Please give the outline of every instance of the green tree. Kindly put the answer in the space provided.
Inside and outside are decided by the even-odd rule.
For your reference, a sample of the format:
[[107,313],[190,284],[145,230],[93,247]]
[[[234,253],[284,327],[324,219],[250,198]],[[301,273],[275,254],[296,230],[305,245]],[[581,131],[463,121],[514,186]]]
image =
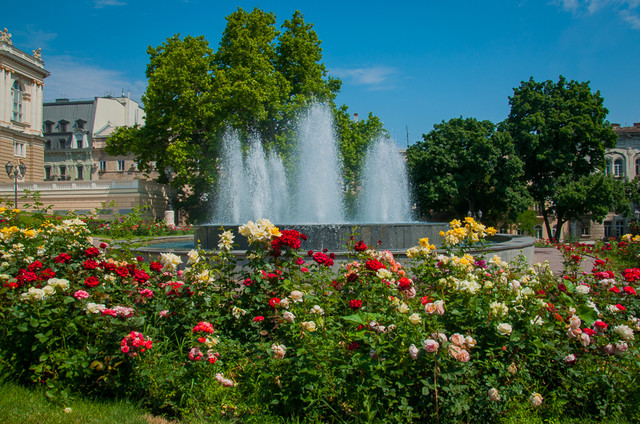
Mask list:
[[142,98],[146,114],[144,127],[129,128],[121,127],[107,140],[107,152],[113,155],[134,153],[139,169],[146,171],[157,169],[160,174],[160,182],[168,182],[165,171],[169,166],[174,172],[173,185],[180,205],[192,212],[191,218],[197,218],[198,210],[194,206],[207,202],[207,195],[215,177],[215,164],[217,152],[216,134],[221,130],[216,108],[212,60],[213,53],[204,37],[187,36],[182,40],[179,35],[175,35],[156,48],[149,47],[147,51],[150,59],[146,72],[148,86]]
[[301,12],[296,11],[290,20],[286,20],[282,26],[284,30],[279,38],[279,43],[276,49],[277,53],[275,67],[289,82],[292,88],[290,94],[294,104],[303,105],[313,101],[328,102],[332,104],[341,86],[341,80],[329,76],[325,66],[322,62],[322,53],[321,42],[316,32],[312,29],[314,25],[305,23]]
[[[525,179],[529,182],[528,189],[531,196],[540,207],[548,234],[551,234],[549,219],[551,213],[559,202],[559,194],[565,184],[576,183],[569,191],[577,190],[586,181],[578,182],[583,178],[604,167],[604,156],[605,148],[615,146],[617,137],[606,117],[608,111],[603,104],[603,99],[598,91],[592,93],[588,82],[567,81],[562,75],[556,84],[552,81],[536,82],[533,78],[514,89],[514,95],[508,99],[512,110],[504,124],[504,129],[510,133],[513,139],[517,154],[525,164],[524,169]],[[591,198],[583,197],[583,212],[588,213],[597,213],[598,205],[591,202]],[[564,210],[556,210],[558,223],[554,237],[558,238],[561,232],[562,225],[568,217],[562,215]]]
[[460,117],[436,125],[430,133],[423,135],[423,140],[407,148],[407,156],[409,172],[420,211],[424,215],[443,212],[458,217],[466,215],[468,211],[475,213],[481,210],[487,219],[494,222],[504,218],[505,210],[512,221],[530,202],[522,178],[522,163],[514,154],[513,146],[508,134],[496,131],[496,126],[492,122]]
[[[322,61],[321,43],[311,24],[305,23],[302,14],[296,11],[291,19],[284,22],[282,34],[276,29],[276,15],[258,9],[248,12],[240,8],[229,16],[217,52],[212,52],[205,38],[175,35],[156,48],[148,47],[150,62],[147,68],[148,87],[142,99],[147,114],[145,127],[121,128],[108,140],[108,153],[114,154],[134,153],[140,169],[147,171],[157,169],[160,173],[160,182],[167,182],[166,167],[172,167],[175,176],[171,183],[180,206],[187,211],[192,222],[208,218],[210,194],[217,178],[217,158],[226,127],[235,128],[245,139],[255,134],[259,135],[268,150],[275,150],[286,158],[291,151],[297,115],[313,101],[328,102],[334,110],[338,124],[338,133],[347,168],[351,170],[358,168],[354,161],[361,160],[362,155],[358,150],[364,142],[352,133],[377,133],[382,126],[377,118],[371,115],[368,121],[357,125],[355,130],[340,120],[341,112],[335,107],[334,100],[341,84],[340,80],[330,77]],[[355,170],[346,174],[353,179]]]
[[[588,216],[593,221],[602,221],[611,210],[618,214],[629,215],[631,199],[627,190],[629,186],[627,182],[599,172],[573,179],[564,175],[558,186],[558,190],[554,197],[554,204],[553,208],[557,216],[557,227],[561,227],[566,222],[581,219]],[[555,233],[556,240],[560,233]]]
[[216,101],[223,121],[246,134],[257,131],[263,140],[273,140],[278,131],[279,126],[285,117],[286,108],[292,88],[290,83],[275,67],[277,38],[280,32],[275,28],[276,19],[274,14],[255,9],[249,13],[240,8],[227,17],[227,25],[222,36],[218,50],[214,55],[216,96]]

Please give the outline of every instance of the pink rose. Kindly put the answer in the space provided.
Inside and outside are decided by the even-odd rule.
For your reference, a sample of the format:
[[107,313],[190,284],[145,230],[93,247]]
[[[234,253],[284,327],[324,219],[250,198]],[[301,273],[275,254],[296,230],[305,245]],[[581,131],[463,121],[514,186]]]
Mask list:
[[438,342],[432,339],[428,339],[423,342],[423,344],[424,350],[431,353],[436,352],[439,348],[440,346]]
[[90,296],[89,293],[83,290],[77,290],[73,295],[77,300],[84,299],[88,298]]

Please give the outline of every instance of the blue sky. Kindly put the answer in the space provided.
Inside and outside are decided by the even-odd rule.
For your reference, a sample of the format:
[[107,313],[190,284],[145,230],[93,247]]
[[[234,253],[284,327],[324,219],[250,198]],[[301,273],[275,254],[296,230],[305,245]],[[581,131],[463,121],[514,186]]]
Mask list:
[[27,52],[41,47],[45,66],[52,74],[45,81],[45,101],[57,98],[88,99],[106,94],[119,95],[124,91],[138,101],[146,86],[147,46],[157,46],[174,34],[204,36],[215,51],[226,24],[225,18],[239,7],[249,11],[256,7],[276,14],[279,26],[298,9],[322,39],[323,61],[332,75],[343,79],[343,88],[336,101],[362,117],[371,112],[380,117],[395,140],[401,145],[412,144],[437,123],[460,116],[501,122],[509,113],[508,97],[523,80],[557,80],[559,75],[578,81],[590,81],[591,89],[600,91],[609,110],[609,121],[628,126],[640,120],[640,0],[580,0],[430,1],[290,1],[138,0],[28,1],[5,4],[0,26],[8,28],[15,46]]

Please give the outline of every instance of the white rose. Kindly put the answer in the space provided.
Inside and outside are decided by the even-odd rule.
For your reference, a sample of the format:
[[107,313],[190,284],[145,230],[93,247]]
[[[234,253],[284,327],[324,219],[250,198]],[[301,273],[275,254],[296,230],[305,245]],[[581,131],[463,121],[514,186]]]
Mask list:
[[409,348],[409,353],[412,359],[417,359],[419,351],[415,344],[412,344]]
[[533,393],[530,397],[529,399],[532,406],[537,407],[541,405],[543,401],[543,397],[538,393]]
[[286,309],[288,309],[290,305],[290,302],[288,298],[283,298],[285,299],[281,299],[281,300],[278,305],[279,305],[279,307]]
[[633,331],[629,326],[625,325],[619,325],[615,327],[614,328],[614,332],[619,334],[623,339],[628,340],[634,340],[634,336]]
[[578,285],[580,286],[576,286],[575,291],[576,293],[581,294],[587,294],[590,292],[590,288],[588,286],[584,285]]
[[411,324],[416,325],[420,323],[421,323],[421,318],[418,313],[413,313],[415,314],[410,315],[408,319]]
[[502,323],[497,326],[497,329],[500,335],[510,335],[512,331],[512,327],[510,324],[506,323]]
[[282,316],[284,320],[290,323],[294,322],[295,318],[295,315],[292,313],[288,311],[285,311]]
[[296,302],[301,302],[302,300],[303,294],[301,291],[295,290],[290,293],[292,300]]
[[315,332],[316,330],[316,326],[315,322],[311,321],[305,321],[307,322],[302,322],[302,328],[307,331],[311,332]]
[[403,303],[397,308],[398,312],[403,314],[408,312],[409,310],[409,308],[407,304],[405,303]]
[[497,389],[495,388],[491,388],[488,392],[488,396],[490,400],[495,401],[500,401],[501,399],[501,398]]

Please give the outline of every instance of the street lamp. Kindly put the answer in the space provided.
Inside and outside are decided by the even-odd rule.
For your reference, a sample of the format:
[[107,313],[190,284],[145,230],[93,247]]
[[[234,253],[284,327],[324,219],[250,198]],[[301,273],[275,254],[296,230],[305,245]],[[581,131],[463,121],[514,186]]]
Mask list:
[[167,199],[168,197],[167,207],[164,214],[165,224],[170,227],[175,227],[175,213],[173,209],[173,203],[171,194],[171,182],[174,176],[174,170],[169,166],[165,168],[164,172],[166,176],[168,181],[167,188]]
[[26,166],[22,161],[19,166],[14,166],[14,164],[10,161],[5,164],[5,169],[9,178],[14,178],[14,206],[16,209],[18,205],[17,198],[17,183],[18,179],[24,179],[26,172]]

